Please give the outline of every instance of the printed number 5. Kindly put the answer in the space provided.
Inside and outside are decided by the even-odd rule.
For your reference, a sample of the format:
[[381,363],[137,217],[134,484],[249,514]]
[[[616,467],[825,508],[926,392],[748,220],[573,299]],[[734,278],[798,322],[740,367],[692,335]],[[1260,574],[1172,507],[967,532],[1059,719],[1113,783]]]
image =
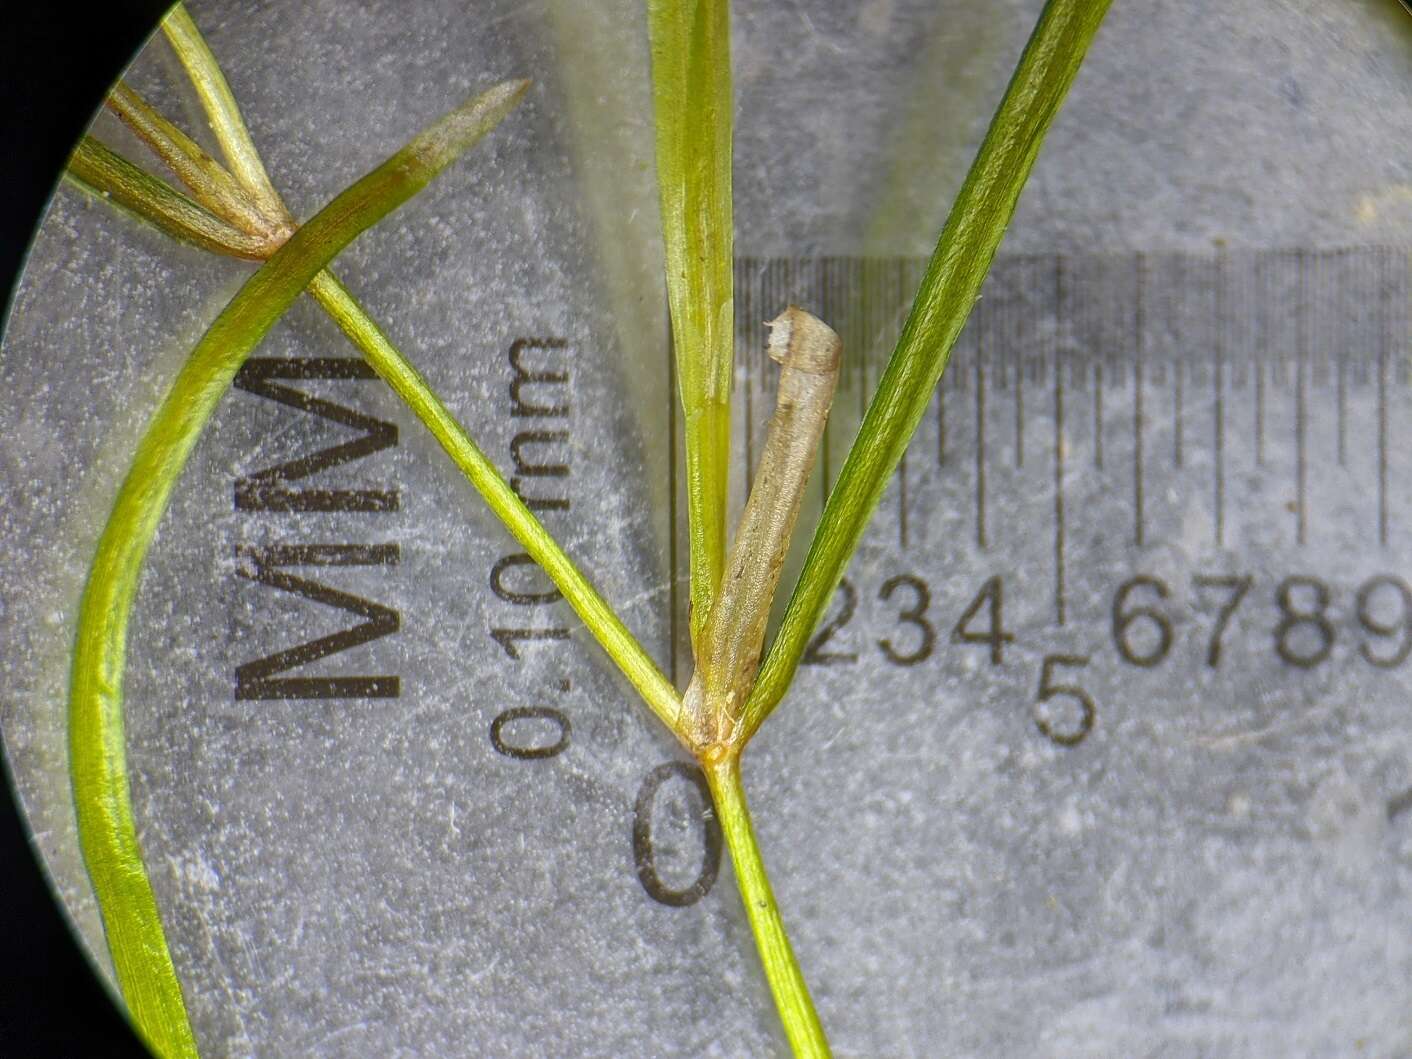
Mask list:
[[[1088,656],[1048,655],[1043,660],[1034,716],[1036,724],[1045,736],[1060,746],[1071,747],[1077,745],[1088,735],[1094,724],[1096,709],[1094,701],[1086,691],[1077,685],[1053,683],[1054,670],[1059,667],[1082,667],[1088,665]],[[1078,704],[1081,714],[1076,728],[1060,727],[1054,723],[1058,720],[1055,709],[1041,709],[1042,704],[1059,697],[1069,698]]]

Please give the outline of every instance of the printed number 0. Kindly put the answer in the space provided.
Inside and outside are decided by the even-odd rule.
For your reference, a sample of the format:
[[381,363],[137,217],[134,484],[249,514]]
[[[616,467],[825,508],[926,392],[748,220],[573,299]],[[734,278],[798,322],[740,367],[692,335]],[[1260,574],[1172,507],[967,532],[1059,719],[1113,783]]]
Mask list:
[[[680,761],[673,761],[656,767],[644,780],[635,802],[632,835],[634,859],[638,878],[648,896],[659,903],[671,907],[687,907],[701,900],[711,889],[718,876],[722,858],[723,832],[715,814],[708,786],[700,769]],[[695,881],[684,888],[677,889],[667,886],[658,874],[652,835],[652,816],[659,789],[673,779],[693,785],[706,810],[701,819],[703,854],[700,871]]]

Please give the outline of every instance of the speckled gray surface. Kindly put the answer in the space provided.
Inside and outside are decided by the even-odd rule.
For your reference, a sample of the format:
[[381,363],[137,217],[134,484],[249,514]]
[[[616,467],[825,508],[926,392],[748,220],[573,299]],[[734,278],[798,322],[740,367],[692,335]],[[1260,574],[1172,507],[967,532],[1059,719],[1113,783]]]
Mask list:
[[[747,782],[778,895],[838,1054],[862,1056],[1399,1056],[1412,1052],[1412,813],[1398,808],[1412,780],[1407,667],[1373,667],[1397,645],[1359,623],[1356,589],[1378,575],[1410,576],[1406,259],[1398,254],[1270,258],[1260,250],[1412,245],[1412,24],[1394,3],[1118,3],[1034,171],[1000,268],[943,398],[952,462],[936,468],[941,422],[924,423],[902,498],[896,485],[852,569],[858,613],[828,646],[861,661],[811,668],[747,757]],[[496,561],[517,551],[410,416],[374,381],[289,384],[398,427],[397,444],[297,484],[398,491],[395,513],[237,511],[236,479],[353,435],[246,390],[231,393],[196,452],[161,529],[136,607],[128,682],[128,739],[137,821],[204,1055],[760,1056],[785,1052],[726,863],[704,899],[674,908],[650,897],[634,862],[634,812],[649,774],[678,755],[562,605],[507,601],[540,586],[519,568],[490,590]],[[521,441],[523,458],[568,466],[568,476],[526,476],[526,493],[571,501],[545,518],[659,660],[670,658],[665,349],[642,30],[637,3],[315,3],[191,5],[234,84],[276,182],[303,216],[476,87],[513,75],[537,79],[526,105],[436,185],[341,256],[337,269],[503,467],[523,431],[568,431],[568,438]],[[64,190],[40,234],[0,355],[0,532],[0,727],[40,849],[85,939],[101,953],[101,932],[75,842],[62,726],[68,648],[84,569],[125,458],[175,364],[248,270],[188,251]],[[925,253],[1039,4],[870,0],[736,5],[737,253],[748,257]],[[398,675],[397,698],[251,701],[233,695],[239,665],[354,624],[350,615],[242,577],[245,549],[281,544],[397,545],[396,564],[285,570],[398,611],[400,631],[303,668],[298,675]],[[1303,669],[1276,656],[1277,586],[1288,576],[1317,576],[1332,587],[1330,657]],[[668,889],[689,888],[703,857],[700,797],[677,775],[663,782],[652,817],[657,873]],[[1122,663],[1111,635],[1114,590],[1136,573],[1162,579],[1170,597],[1133,596],[1173,621],[1171,654],[1148,669]],[[1089,656],[1053,681],[1081,683],[1098,705],[1095,730],[1072,750],[1043,739],[1031,715],[1044,656]],[[553,707],[573,726],[563,754],[527,761],[496,752],[491,722],[512,707]],[[1010,643],[999,666],[949,632],[985,578],[1004,576]],[[513,417],[511,349],[523,338],[566,343],[522,349],[526,371],[567,372],[565,417]],[[312,305],[299,305],[258,350],[262,358],[353,356]],[[1213,538],[1211,361],[1229,355],[1223,540]],[[1193,585],[1212,574],[1253,578],[1216,670],[1203,661],[1222,591]],[[923,633],[896,617],[916,600],[903,574],[926,580],[935,651],[915,667],[886,663],[877,640],[906,655]],[[985,547],[976,546],[974,426],[982,375],[990,434]],[[194,122],[172,62],[145,57],[133,79],[165,108]],[[1066,623],[1054,614],[1056,455],[1066,499]],[[840,327],[868,347],[897,325],[894,310],[867,318],[842,295]],[[1346,285],[1338,313],[1299,314],[1304,282]],[[1144,450],[1136,448],[1133,332],[1147,364]],[[569,628],[569,640],[517,641],[514,661],[492,632]],[[1145,460],[1144,542],[1133,542],[1132,466]],[[506,723],[505,741],[556,738],[544,720]],[[1054,253],[1064,253],[1071,293],[1056,327]],[[1253,356],[1270,388],[1255,452],[1255,422]],[[1383,584],[1364,618],[1390,623],[1396,588]],[[1376,474],[1380,407],[1388,411],[1386,490]],[[1136,252],[1145,252],[1145,317],[1134,323]],[[1021,353],[1027,388],[996,389]],[[1347,404],[1338,397],[1327,365],[1349,365]],[[770,290],[813,292],[807,267]],[[1390,533],[1383,544],[1368,517],[1382,495]],[[767,408],[741,367],[756,422]],[[520,397],[560,404],[554,383]]]

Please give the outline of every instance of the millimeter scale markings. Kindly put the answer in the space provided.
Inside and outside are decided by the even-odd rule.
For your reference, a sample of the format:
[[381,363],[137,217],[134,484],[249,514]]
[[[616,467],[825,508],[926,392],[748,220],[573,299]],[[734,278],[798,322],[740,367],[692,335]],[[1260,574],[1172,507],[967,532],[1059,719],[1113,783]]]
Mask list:
[[[998,257],[926,414],[874,517],[863,547],[922,563],[939,548],[963,548],[968,562],[1023,561],[1026,577],[1050,579],[1052,623],[1065,623],[1075,586],[1100,550],[1141,557],[1176,545],[1235,559],[1276,551],[1324,555],[1336,550],[1400,547],[1399,529],[1412,515],[1412,491],[1403,486],[1412,463],[1397,450],[1398,426],[1412,410],[1409,351],[1409,251],[1373,247],[1327,250],[1215,251],[1209,254],[1005,255]],[[777,373],[765,353],[765,322],[792,303],[821,315],[844,339],[844,361],[833,412],[798,533],[807,537],[847,452],[927,264],[922,258],[741,257],[735,263],[736,344],[734,504],[742,503],[775,398]],[[678,540],[685,540],[683,484],[672,460]],[[676,547],[675,567],[684,585],[686,549]]]

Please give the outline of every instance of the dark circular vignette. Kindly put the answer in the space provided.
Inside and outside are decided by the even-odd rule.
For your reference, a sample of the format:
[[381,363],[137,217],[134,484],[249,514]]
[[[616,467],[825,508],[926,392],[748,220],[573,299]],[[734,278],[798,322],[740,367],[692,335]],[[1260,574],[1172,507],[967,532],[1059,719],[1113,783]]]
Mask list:
[[[167,5],[159,0],[118,0],[102,4],[77,6],[24,3],[9,5],[0,37],[0,213],[0,320],[7,319],[14,289],[36,227],[66,158],[107,88],[149,34]],[[0,769],[0,955],[0,1053],[16,1056],[115,1057],[148,1056],[88,962],[38,863],[16,801],[7,764]]]

